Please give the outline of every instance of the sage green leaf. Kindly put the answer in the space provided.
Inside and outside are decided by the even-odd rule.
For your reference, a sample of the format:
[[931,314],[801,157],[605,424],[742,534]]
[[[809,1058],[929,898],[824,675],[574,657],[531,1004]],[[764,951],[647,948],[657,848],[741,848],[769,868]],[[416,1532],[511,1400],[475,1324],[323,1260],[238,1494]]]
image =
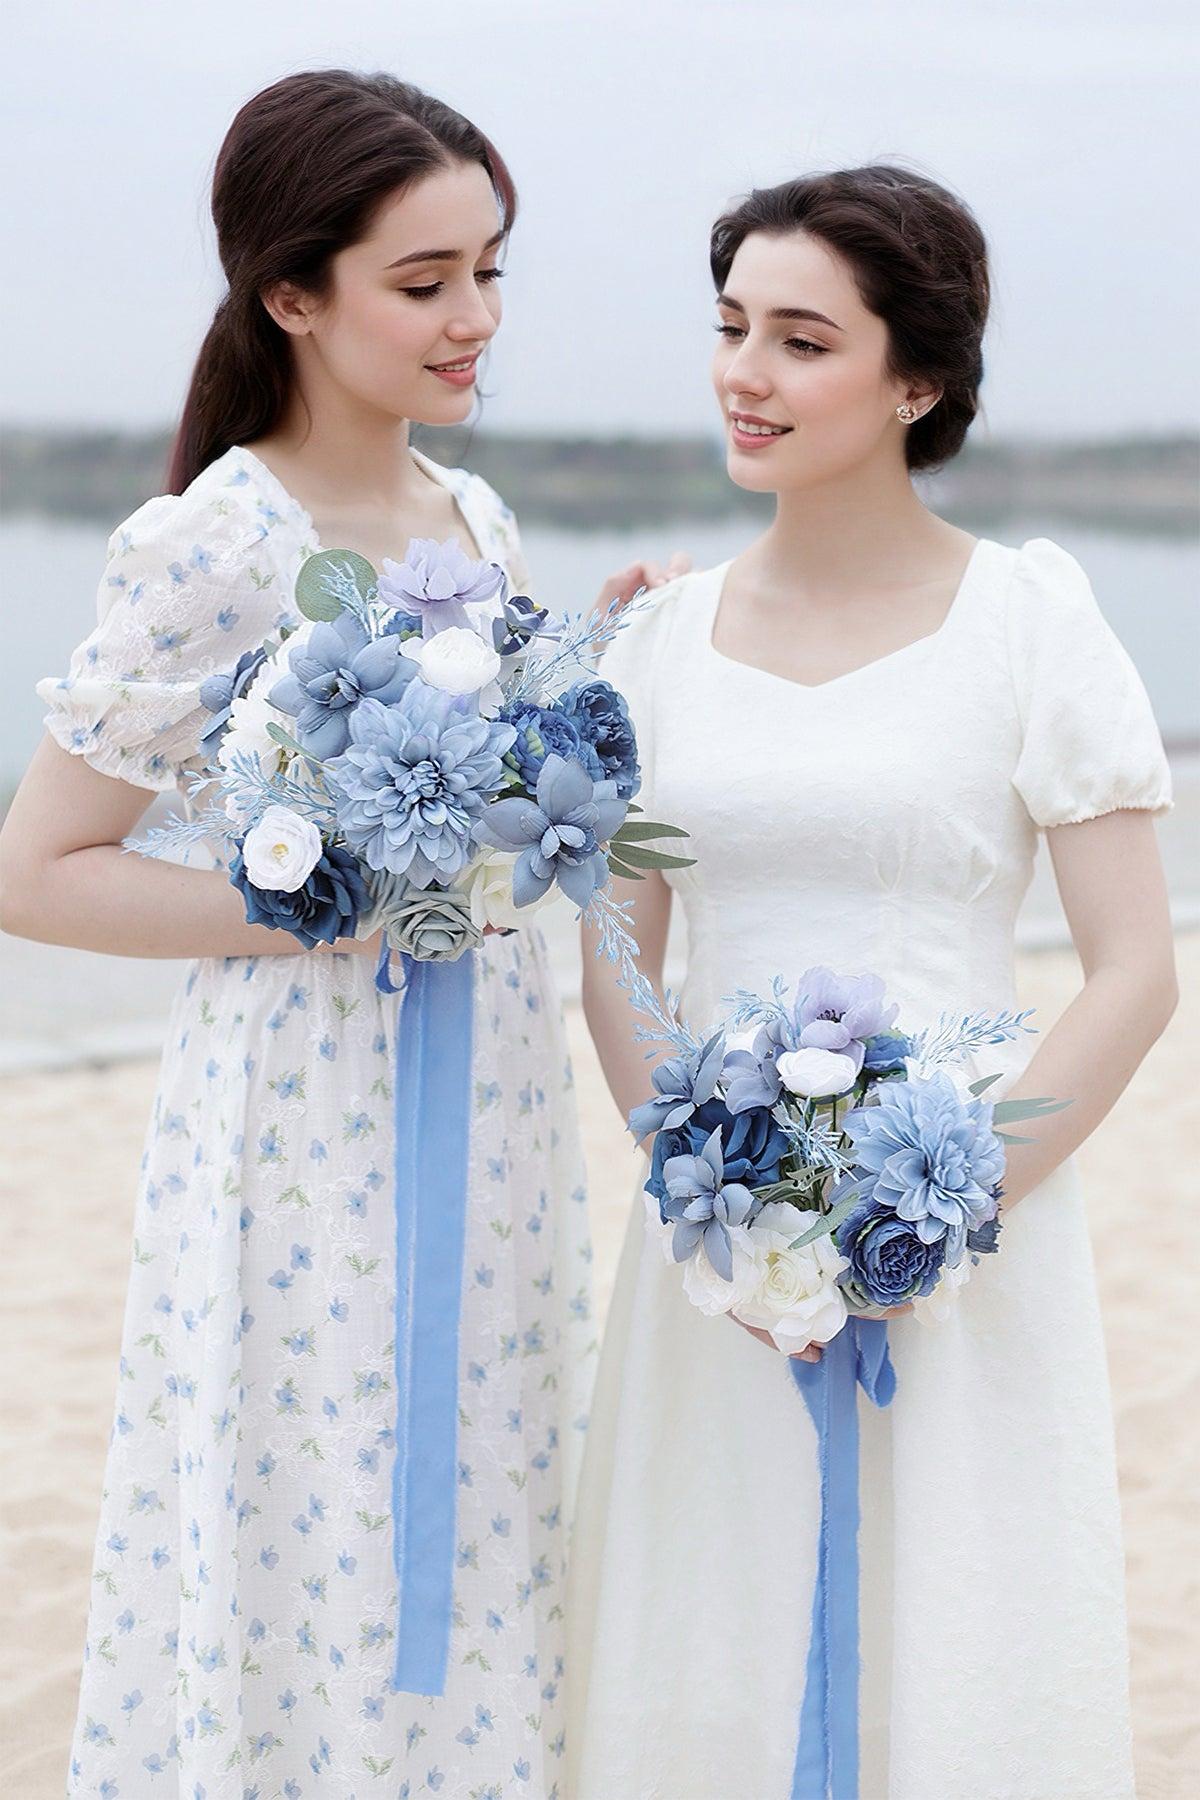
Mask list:
[[614,838],[613,842],[629,842],[649,840],[660,837],[686,838],[691,834],[681,827],[647,821],[625,822]]
[[365,602],[372,598],[377,589],[376,571],[366,558],[351,550],[333,549],[316,552],[303,563],[296,581],[296,606],[303,616],[317,622],[331,622],[341,615],[343,604],[330,580],[331,575],[342,580],[348,576],[359,597]]
[[994,1133],[1005,1144],[1028,1144],[1037,1142],[1038,1140],[1001,1131]]
[[677,857],[625,842],[620,842],[619,847],[622,860],[627,864],[638,868],[649,869],[682,868],[693,866],[695,859]]
[[822,1236],[832,1233],[850,1213],[861,1197],[855,1189],[835,1207],[801,1235],[792,1241],[789,1247],[794,1249],[802,1247]]
[[1008,1100],[996,1103],[993,1110],[993,1121],[1009,1122],[1043,1116],[1064,1109],[1074,1103],[1070,1099],[1059,1101],[1040,1098]]
[[610,851],[607,855],[608,866],[611,872],[621,878],[628,880],[641,881],[645,879],[644,875],[630,868]]
[[978,1096],[1000,1078],[1000,1071],[984,1077],[969,1085],[969,1090],[973,1095]]

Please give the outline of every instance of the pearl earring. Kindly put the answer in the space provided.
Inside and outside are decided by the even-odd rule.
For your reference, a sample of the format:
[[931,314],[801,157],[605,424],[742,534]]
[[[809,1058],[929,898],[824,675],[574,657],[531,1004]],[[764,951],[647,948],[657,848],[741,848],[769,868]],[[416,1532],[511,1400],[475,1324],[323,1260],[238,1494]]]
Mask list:
[[896,407],[896,415],[903,424],[910,424],[916,421],[918,414],[914,406],[908,401]]

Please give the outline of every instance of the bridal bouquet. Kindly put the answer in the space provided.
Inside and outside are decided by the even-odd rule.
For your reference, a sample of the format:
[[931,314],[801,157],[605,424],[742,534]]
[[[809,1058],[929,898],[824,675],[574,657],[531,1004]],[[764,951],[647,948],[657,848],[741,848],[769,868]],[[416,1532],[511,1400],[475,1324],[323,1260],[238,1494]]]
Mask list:
[[486,928],[514,929],[560,890],[583,911],[614,869],[623,874],[687,864],[650,846],[653,839],[687,834],[631,817],[640,778],[635,734],[621,694],[587,670],[586,653],[622,618],[557,619],[524,595],[510,594],[500,566],[470,560],[453,540],[414,540],[402,565],[385,559],[381,574],[350,550],[319,551],[301,566],[295,597],[304,625],[244,655],[233,670],[203,682],[200,697],[213,716],[201,739],[210,766],[195,786],[219,782],[220,800],[138,846],[160,854],[198,836],[222,840],[250,922],[289,931],[306,946],[383,930],[389,948],[420,961],[453,961],[481,942]]
[[1007,1140],[997,1125],[1042,1114],[1066,1103],[1039,1100],[990,1103],[981,1097],[997,1075],[969,1082],[959,1064],[978,1048],[1028,1030],[1026,1014],[968,1015],[912,1037],[894,1028],[898,1007],[886,1005],[883,982],[873,974],[844,979],[826,967],[814,967],[800,977],[793,994],[777,979],[769,1000],[741,992],[729,1025],[701,1043],[676,1030],[676,1052],[653,1068],[654,1097],[630,1113],[630,1129],[652,1152],[646,1211],[668,1259],[683,1265],[684,1291],[705,1314],[727,1313],[764,1330],[785,1353],[832,1340],[850,1318],[913,1301],[915,1312],[938,1316],[980,1258],[997,1250]]

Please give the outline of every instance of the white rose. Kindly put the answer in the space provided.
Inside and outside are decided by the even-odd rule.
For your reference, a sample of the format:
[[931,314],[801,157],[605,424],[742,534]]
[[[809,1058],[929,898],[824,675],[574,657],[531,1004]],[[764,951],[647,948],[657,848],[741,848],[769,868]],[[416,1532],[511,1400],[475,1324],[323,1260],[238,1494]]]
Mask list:
[[788,1353],[812,1342],[827,1343],[843,1326],[847,1317],[846,1303],[836,1278],[848,1265],[827,1233],[798,1249],[791,1248],[791,1240],[817,1222],[818,1213],[788,1205],[774,1205],[763,1208],[750,1228],[760,1277],[755,1291],[736,1307],[741,1320],[767,1330],[778,1348]]
[[553,886],[540,898],[526,906],[516,907],[512,897],[513,870],[518,857],[514,854],[494,850],[465,873],[465,885],[470,905],[472,922],[480,930],[489,925],[496,929],[517,928],[527,924],[542,907],[556,899],[556,890]]
[[782,1082],[792,1093],[809,1098],[837,1095],[853,1087],[859,1069],[851,1057],[817,1047],[808,1047],[795,1051],[787,1052],[776,1059],[776,1069]]
[[313,822],[285,807],[269,806],[257,824],[247,834],[241,851],[249,880],[257,887],[270,891],[295,892],[303,886],[322,855],[321,833]]
[[[295,721],[270,704],[268,694],[287,671],[287,654],[299,638],[293,634],[260,666],[249,689],[231,705],[229,723],[222,737],[217,754],[217,765],[222,771],[226,814],[236,826],[243,827],[261,803],[261,788],[239,777],[234,766],[236,756],[255,758],[263,776],[274,777],[287,763],[287,753],[268,734],[267,725],[272,723],[292,732]],[[307,765],[297,758],[297,773],[307,772]]]
[[[731,1227],[729,1231],[732,1253],[733,1279],[728,1283],[714,1270],[701,1243],[682,1266],[683,1290],[691,1303],[708,1316],[716,1316],[729,1311],[756,1288],[759,1280],[758,1265],[746,1227]],[[678,1272],[673,1250],[675,1224],[661,1221],[658,1202],[654,1195],[644,1194],[646,1229],[658,1242],[665,1262]]]
[[402,653],[418,664],[423,678],[436,689],[455,695],[475,694],[488,687],[496,680],[501,668],[501,660],[497,652],[472,629],[461,627],[449,627],[429,638],[407,640],[402,646]]

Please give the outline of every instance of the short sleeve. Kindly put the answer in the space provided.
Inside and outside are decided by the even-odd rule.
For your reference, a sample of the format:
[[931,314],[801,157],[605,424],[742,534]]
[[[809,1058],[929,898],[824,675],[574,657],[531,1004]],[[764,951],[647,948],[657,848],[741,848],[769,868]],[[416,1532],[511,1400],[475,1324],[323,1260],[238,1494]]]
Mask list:
[[684,576],[661,587],[626,611],[621,623],[602,654],[597,673],[621,693],[626,702],[637,739],[642,788],[637,800],[645,809],[653,780],[654,756],[654,693],[664,646],[679,593],[690,577]]
[[1122,808],[1164,812],[1173,806],[1170,771],[1149,698],[1135,665],[1100,610],[1085,572],[1071,555],[1049,540],[1035,538],[1024,546],[1014,566],[1007,617],[1009,657],[1021,726],[1021,749],[1012,782],[1039,828],[1079,822]]
[[100,772],[156,792],[171,789],[187,765],[202,766],[198,738],[210,715],[198,695],[207,676],[231,670],[242,653],[258,647],[288,613],[289,597],[276,534],[268,533],[260,513],[228,487],[150,499],[112,534],[97,599],[97,626],[72,655],[67,675],[38,682],[37,691],[49,708],[44,725],[56,742]]

